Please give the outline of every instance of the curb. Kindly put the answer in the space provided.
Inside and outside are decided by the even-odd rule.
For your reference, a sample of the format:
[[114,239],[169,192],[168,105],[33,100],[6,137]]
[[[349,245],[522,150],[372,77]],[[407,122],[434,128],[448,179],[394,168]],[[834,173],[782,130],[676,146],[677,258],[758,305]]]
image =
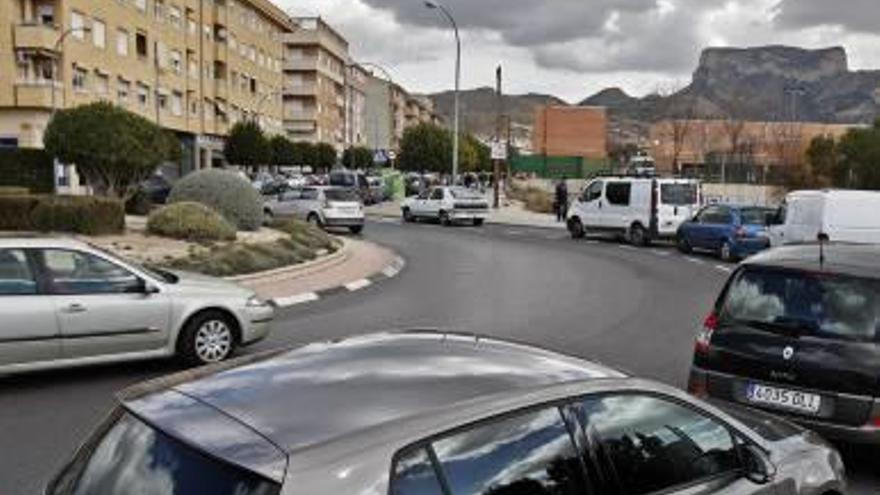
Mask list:
[[268,301],[277,308],[287,308],[317,301],[338,294],[350,292],[355,292],[366,288],[383,281],[396,277],[404,268],[406,264],[405,260],[401,256],[396,256],[387,266],[378,272],[366,278],[356,280],[334,287],[314,292],[303,293],[292,296],[272,299]]
[[251,281],[269,277],[294,273],[308,273],[313,271],[317,271],[334,266],[346,260],[349,256],[349,244],[346,239],[342,239],[342,245],[333,253],[314,260],[299,264],[256,273],[229,277],[223,277],[227,280],[238,283]]

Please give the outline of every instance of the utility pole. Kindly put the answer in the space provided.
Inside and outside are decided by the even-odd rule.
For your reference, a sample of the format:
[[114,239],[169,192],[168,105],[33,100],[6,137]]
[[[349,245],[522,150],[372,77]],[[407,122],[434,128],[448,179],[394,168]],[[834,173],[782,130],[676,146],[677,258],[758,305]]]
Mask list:
[[[496,70],[496,130],[494,148],[500,148],[503,144],[504,125],[503,112],[502,75],[502,67],[499,65]],[[495,209],[498,209],[500,205],[500,196],[499,192],[500,186],[500,170],[503,158],[499,150],[495,149],[493,159],[493,167],[494,199],[493,204]],[[504,151],[506,155],[507,150],[505,145]]]

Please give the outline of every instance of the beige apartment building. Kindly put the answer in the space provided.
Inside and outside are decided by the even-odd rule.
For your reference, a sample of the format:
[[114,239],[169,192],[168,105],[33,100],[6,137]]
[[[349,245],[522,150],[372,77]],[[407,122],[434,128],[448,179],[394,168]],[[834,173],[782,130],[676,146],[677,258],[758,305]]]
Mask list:
[[177,133],[185,149],[179,173],[222,163],[222,141],[232,124],[242,119],[257,119],[268,133],[282,133],[283,34],[292,31],[292,24],[282,10],[265,0],[2,0],[0,8],[0,104],[0,145],[23,147],[41,147],[43,133],[54,108],[63,109],[100,100],[112,102]]

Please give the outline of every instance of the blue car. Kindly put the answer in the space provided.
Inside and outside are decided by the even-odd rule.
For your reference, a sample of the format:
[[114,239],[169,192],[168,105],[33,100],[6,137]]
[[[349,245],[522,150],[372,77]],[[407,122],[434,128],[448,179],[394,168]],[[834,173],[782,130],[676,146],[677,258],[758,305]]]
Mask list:
[[680,251],[687,253],[696,250],[707,250],[717,253],[723,261],[732,261],[747,257],[770,247],[767,225],[767,218],[776,212],[771,208],[748,206],[750,207],[717,204],[704,207],[693,219],[682,224],[677,233],[677,244]]

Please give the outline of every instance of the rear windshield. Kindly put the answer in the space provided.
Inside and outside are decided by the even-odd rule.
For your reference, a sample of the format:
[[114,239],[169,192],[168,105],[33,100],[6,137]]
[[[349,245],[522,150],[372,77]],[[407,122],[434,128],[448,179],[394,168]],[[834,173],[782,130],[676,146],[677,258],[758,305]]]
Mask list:
[[250,472],[213,459],[154,429],[128,413],[122,415],[119,419],[93,447],[82,452],[58,481],[46,492],[50,495],[177,495],[202,493],[216,495],[279,495],[280,486]]
[[345,187],[353,187],[357,186],[357,178],[355,174],[342,172],[340,173],[331,173],[330,176],[329,181],[331,185]]
[[356,192],[352,190],[338,189],[329,189],[324,192],[325,196],[328,201],[341,201],[351,202],[358,201],[358,196]]
[[697,185],[693,183],[670,183],[668,184],[661,184],[660,188],[661,196],[660,200],[662,204],[677,206],[693,205],[697,203]]
[[768,218],[775,216],[776,211],[768,208],[743,208],[741,211],[742,223],[746,225],[766,225]]
[[880,282],[839,275],[821,274],[782,270],[747,268],[734,280],[729,289],[722,310],[722,320],[743,323],[760,330],[797,335],[805,335],[840,340],[863,341],[878,341],[880,318]]
[[463,199],[468,200],[483,199],[483,196],[477,191],[470,190],[465,188],[458,187],[454,187],[449,190],[452,195],[454,199]]

